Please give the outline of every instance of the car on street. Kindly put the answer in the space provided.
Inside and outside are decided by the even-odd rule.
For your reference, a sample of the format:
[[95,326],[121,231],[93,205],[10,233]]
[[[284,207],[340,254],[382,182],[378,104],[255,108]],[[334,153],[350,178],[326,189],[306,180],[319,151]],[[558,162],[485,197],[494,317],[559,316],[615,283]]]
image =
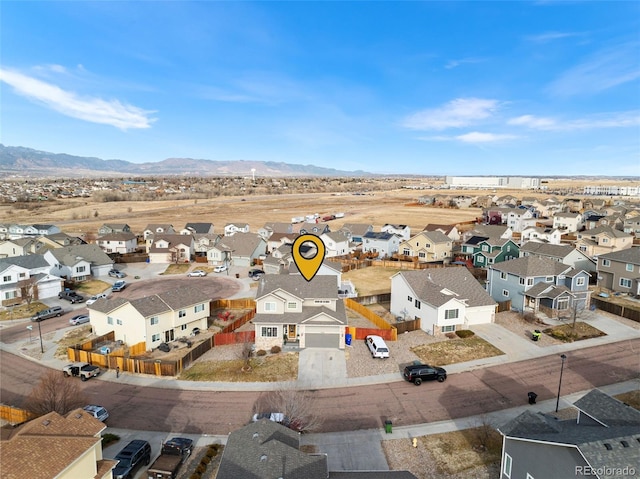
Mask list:
[[65,313],[62,307],[58,306],[53,307],[49,308],[40,311],[33,315],[30,319],[32,321],[37,322],[48,319],[54,317],[58,317]]
[[192,277],[203,277],[207,275],[207,272],[206,272],[202,270],[195,270],[188,273],[187,276]]
[[430,380],[436,380],[439,382],[444,382],[447,377],[447,373],[444,368],[432,366],[427,364],[413,364],[405,367],[403,373],[403,378],[407,381],[412,382],[418,387],[423,381]]
[[76,315],[69,319],[69,323],[72,325],[77,325],[87,323],[91,320],[90,319],[89,315],[83,314],[79,315]]
[[107,420],[109,416],[108,411],[104,407],[97,405],[86,405],[83,409],[90,414],[95,418],[103,422]]
[[258,280],[262,278],[265,274],[265,272],[263,270],[259,269],[253,269],[249,271],[248,276],[254,280]]
[[99,299],[104,298],[104,299],[108,298],[108,295],[105,293],[101,293],[90,297],[86,302],[85,304],[88,305],[90,305],[94,303]]
[[126,274],[123,272],[116,269],[113,269],[108,272],[109,277],[122,278],[126,277]]
[[214,272],[218,273],[222,272],[227,271],[228,268],[227,265],[219,265],[214,268]]
[[252,422],[256,422],[262,419],[268,419],[274,422],[281,423],[285,420],[285,416],[283,413],[275,412],[265,412],[263,413],[257,413],[252,416]]
[[122,291],[126,286],[128,284],[124,281],[118,281],[113,284],[112,289],[113,292],[117,292]]

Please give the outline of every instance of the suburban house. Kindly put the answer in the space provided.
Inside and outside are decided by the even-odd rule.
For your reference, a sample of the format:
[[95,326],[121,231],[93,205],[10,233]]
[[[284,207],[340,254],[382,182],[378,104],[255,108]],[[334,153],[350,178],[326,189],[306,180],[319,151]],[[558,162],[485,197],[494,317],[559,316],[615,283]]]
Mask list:
[[439,231],[423,231],[406,241],[399,244],[399,253],[406,256],[413,257],[417,257],[419,262],[444,262],[451,259],[452,255],[452,240],[448,237]]
[[172,225],[168,224],[150,224],[145,227],[143,233],[143,237],[145,241],[149,240],[151,238],[155,235],[161,234],[177,234]]
[[103,458],[102,443],[102,434],[107,426],[82,409],[76,409],[63,416],[53,411],[30,421],[13,430],[8,438],[0,441],[0,462],[2,466],[2,477],[8,479],[17,478],[44,479],[54,478],[59,479],[76,479],[80,478],[103,479],[112,479],[112,470],[119,461]]
[[345,231],[347,236],[351,242],[356,243],[362,243],[364,235],[368,232],[373,231],[373,225],[369,224],[349,223],[345,223],[341,229],[341,230]]
[[205,258],[206,260],[208,250],[215,246],[220,239],[220,235],[212,234],[202,234],[194,237],[194,254],[196,261],[200,258]]
[[624,218],[623,214],[617,214],[605,216],[599,220],[598,226],[609,226],[614,229],[622,231],[624,230]]
[[156,348],[163,342],[169,342],[191,334],[195,328],[207,330],[207,319],[210,313],[210,297],[192,286],[186,286],[177,289],[137,299],[126,299],[115,296],[100,299],[88,306],[91,326],[96,335],[103,335],[111,331],[115,332],[115,340],[131,346],[140,343],[145,343],[146,351]]
[[452,241],[456,242],[460,241],[461,237],[460,233],[456,225],[427,224],[424,229],[424,231],[439,231],[449,237]]
[[13,240],[7,240],[0,243],[0,258],[21,256],[35,253],[36,245],[38,244],[38,240],[34,238],[21,238]]
[[461,240],[465,242],[473,236],[479,236],[487,238],[498,238],[511,239],[513,236],[513,231],[509,227],[504,225],[482,224],[475,224],[472,229],[463,232]]
[[381,229],[382,232],[394,234],[400,237],[402,241],[408,240],[411,236],[411,228],[407,225],[389,224],[385,224]]
[[77,281],[83,281],[95,277],[106,276],[113,265],[113,261],[97,244],[82,244],[84,245],[69,246],[56,249],[51,249],[45,252],[43,256],[51,267],[50,272],[52,275]]
[[98,230],[98,235],[101,236],[109,234],[120,233],[131,233],[131,229],[129,225],[125,224],[105,223]]
[[291,223],[277,222],[269,222],[259,229],[257,233],[267,241],[272,235],[277,233],[284,234],[289,234],[289,235],[294,233],[293,225]]
[[627,249],[601,255],[598,258],[597,268],[598,280],[598,286],[616,292],[628,293],[637,297],[640,296],[640,248],[634,247]]
[[400,271],[391,277],[391,313],[399,318],[412,319],[421,318],[421,329],[432,335],[450,332],[460,329],[466,329],[475,324],[490,323],[494,321],[497,304],[469,271],[466,267],[453,266],[445,268],[407,271]]
[[573,246],[567,245],[540,243],[532,241],[523,244],[520,248],[520,257],[524,257],[528,256],[533,257],[549,258],[579,270],[583,270],[592,273],[596,271],[596,265],[595,261]]
[[320,235],[320,238],[323,242],[325,246],[325,257],[330,258],[328,257],[344,256],[350,253],[349,241],[344,232],[327,232]]
[[591,257],[596,257],[600,255],[625,249],[631,248],[633,244],[633,236],[620,230],[615,229],[609,226],[600,226],[600,227],[578,233],[574,246],[579,250]]
[[247,233],[249,232],[249,224],[245,223],[227,223],[224,228],[224,236],[231,236],[238,232]]
[[575,269],[552,259],[527,256],[489,266],[487,274],[487,289],[492,298],[498,302],[511,301],[511,308],[515,310],[536,313],[540,311],[550,317],[568,313],[570,309],[580,310],[589,307],[591,293],[588,289],[589,275],[586,271]]
[[253,265],[257,259],[266,254],[266,241],[258,235],[253,233],[235,232],[233,235],[222,237],[219,242],[207,251],[207,259],[209,264],[216,265],[220,265],[224,264],[244,267],[248,267]]
[[575,410],[569,419],[555,414],[526,411],[498,429],[503,436],[503,442],[500,479],[597,477],[601,479],[614,479],[626,477],[637,477],[640,460],[640,415],[639,411],[595,389],[573,403]]
[[335,277],[331,275],[316,275],[312,281],[307,281],[300,275],[281,275],[266,275],[260,280],[256,298],[256,314],[253,320],[255,328],[255,341],[256,349],[268,350],[273,346],[283,346],[288,342],[296,343],[300,347],[345,348],[345,330],[347,319],[343,302],[338,296]]
[[521,245],[529,241],[534,242],[545,243],[557,245],[561,243],[562,232],[557,229],[545,227],[530,226],[522,229],[520,243]]
[[562,204],[556,197],[550,197],[543,200],[537,200],[530,203],[538,212],[540,217],[550,218],[556,213],[562,211]]
[[47,224],[33,224],[27,225],[12,224],[8,225],[7,238],[11,240],[21,238],[30,237],[44,236],[62,232],[58,226]]
[[363,236],[362,251],[365,253],[378,253],[378,258],[385,258],[390,257],[399,251],[399,246],[402,239],[400,236],[390,232],[368,232]]
[[345,471],[333,472],[329,471],[328,455],[324,454],[306,453],[301,450],[300,434],[276,422],[263,418],[229,434],[218,468],[216,479],[272,479],[276,478],[297,479],[416,479],[415,475],[407,471]]
[[625,233],[632,234],[637,238],[640,238],[640,216],[632,216],[634,217],[629,217],[624,220],[623,226],[623,230]]
[[97,238],[96,243],[106,254],[116,253],[121,254],[134,253],[137,248],[137,237],[132,233],[109,233]]
[[553,215],[553,228],[561,230],[563,234],[565,234],[579,231],[584,225],[583,215],[577,212],[561,212]]
[[147,251],[150,263],[183,263],[191,261],[194,251],[195,244],[193,236],[189,235],[171,234],[157,234],[150,237],[151,242],[147,241]]
[[63,287],[63,280],[59,277],[49,274],[51,267],[42,255],[30,255],[10,258],[0,259],[0,297],[3,305],[11,304],[25,300],[25,296],[29,296],[34,300],[56,297]]
[[519,257],[519,247],[512,239],[494,238],[488,238],[480,241],[475,246],[472,256],[474,267],[487,267],[488,265],[510,260]]
[[[537,218],[535,212],[527,208],[519,207],[517,208],[511,208],[506,211],[506,225],[514,232],[522,232],[526,227],[536,226]],[[505,216],[503,213],[503,219]]]
[[326,223],[315,223],[305,222],[301,224],[300,223],[298,231],[300,235],[305,234],[313,234],[317,236],[322,236],[322,235],[330,232],[330,226]]
[[584,204],[582,199],[580,198],[566,198],[563,202],[564,206],[568,212],[578,212],[584,210]]
[[[270,253],[279,248],[283,245],[288,244],[293,244],[293,243],[298,235],[294,233],[277,233],[273,232],[267,240],[267,247],[266,252]],[[261,234],[260,237],[265,238]]]
[[210,235],[214,234],[214,227],[213,223],[201,222],[203,223],[186,223],[184,228],[178,232],[182,235],[192,235],[195,237],[198,235]]
[[[341,263],[325,259],[320,266],[314,278],[318,276],[330,276],[335,277],[336,281],[336,286],[339,290],[343,284],[342,279],[342,272]],[[301,274],[295,262],[291,261],[286,271],[282,271],[282,274],[300,275]]]

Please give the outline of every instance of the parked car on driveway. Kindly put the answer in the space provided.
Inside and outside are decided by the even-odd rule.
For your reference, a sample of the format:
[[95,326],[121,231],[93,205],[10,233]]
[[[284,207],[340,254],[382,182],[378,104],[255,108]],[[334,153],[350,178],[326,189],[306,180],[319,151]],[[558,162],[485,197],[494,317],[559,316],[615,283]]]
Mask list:
[[438,382],[442,382],[446,380],[447,376],[446,370],[440,367],[431,366],[427,364],[415,364],[404,367],[403,376],[405,380],[412,382],[418,387],[424,380],[437,380]]
[[251,269],[248,274],[248,276],[254,280],[258,280],[262,278],[265,274],[264,270],[258,269]]
[[95,295],[88,299],[85,304],[88,305],[90,305],[94,303],[99,299],[104,298],[108,298],[108,295],[105,293],[102,293]]
[[192,277],[203,277],[207,275],[207,272],[206,272],[202,270],[195,270],[188,273],[187,276]]
[[126,274],[116,269],[113,269],[108,272],[109,277],[122,278],[126,277]]
[[80,295],[76,292],[72,290],[67,289],[58,293],[58,298],[60,299],[64,299],[69,301],[73,304],[82,302],[86,299],[84,297]]
[[118,281],[113,284],[112,289],[113,292],[117,292],[122,291],[126,286],[128,284],[124,281]]
[[227,271],[228,268],[227,265],[219,265],[214,268],[214,272],[218,273],[222,272]]
[[373,358],[389,358],[389,351],[388,347],[384,341],[380,336],[374,335],[369,335],[365,337],[365,341],[370,351]]
[[151,447],[148,441],[136,439],[128,443],[115,457],[118,462],[113,471],[113,479],[128,479],[134,477],[139,467],[149,464],[151,459]]
[[85,314],[80,314],[82,315],[77,315],[69,319],[69,323],[72,325],[75,325],[87,323],[91,320],[89,316]]

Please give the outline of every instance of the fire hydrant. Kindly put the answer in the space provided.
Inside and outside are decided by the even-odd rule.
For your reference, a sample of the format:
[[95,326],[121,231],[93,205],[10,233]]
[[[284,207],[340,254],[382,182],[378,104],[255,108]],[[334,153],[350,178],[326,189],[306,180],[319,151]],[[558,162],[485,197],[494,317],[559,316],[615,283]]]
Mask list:
[[413,438],[412,440],[412,444],[414,448],[417,448],[417,438]]

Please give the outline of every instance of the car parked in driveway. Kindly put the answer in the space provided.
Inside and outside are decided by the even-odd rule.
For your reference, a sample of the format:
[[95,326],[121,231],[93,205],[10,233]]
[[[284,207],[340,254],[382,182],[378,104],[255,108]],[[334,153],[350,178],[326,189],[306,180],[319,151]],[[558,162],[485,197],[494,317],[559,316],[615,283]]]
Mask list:
[[207,272],[202,270],[195,270],[188,273],[187,276],[192,277],[203,277],[207,275]]
[[108,298],[108,295],[105,293],[101,293],[91,297],[87,300],[85,304],[88,305],[90,305],[94,303],[99,299],[104,298],[104,299]]
[[112,472],[114,479],[129,479],[134,477],[138,469],[143,465],[149,465],[151,458],[151,447],[148,441],[138,439],[134,439],[127,444],[115,457],[118,462]]
[[227,265],[219,265],[214,268],[214,272],[218,273],[222,272],[227,271],[228,268]]
[[264,270],[258,269],[251,269],[248,274],[248,276],[254,280],[258,280],[262,278],[265,274]]
[[58,298],[67,300],[73,304],[82,302],[86,299],[73,290],[65,289],[65,290],[58,293]]
[[365,337],[365,341],[370,351],[373,358],[389,358],[389,351],[388,347],[385,342],[380,336],[374,335],[369,335]]
[[126,277],[126,274],[123,272],[116,269],[113,269],[108,272],[109,277],[122,278]]
[[90,319],[89,315],[83,314],[79,315],[76,315],[69,319],[69,323],[72,325],[75,325],[87,323],[91,320]]
[[112,289],[113,292],[117,292],[122,291],[126,286],[128,284],[124,281],[118,281],[113,284]]
[[423,381],[430,380],[436,380],[439,382],[445,381],[447,377],[447,373],[444,368],[432,366],[427,364],[412,364],[404,368],[403,375],[404,379],[415,384],[413,385],[419,386]]

